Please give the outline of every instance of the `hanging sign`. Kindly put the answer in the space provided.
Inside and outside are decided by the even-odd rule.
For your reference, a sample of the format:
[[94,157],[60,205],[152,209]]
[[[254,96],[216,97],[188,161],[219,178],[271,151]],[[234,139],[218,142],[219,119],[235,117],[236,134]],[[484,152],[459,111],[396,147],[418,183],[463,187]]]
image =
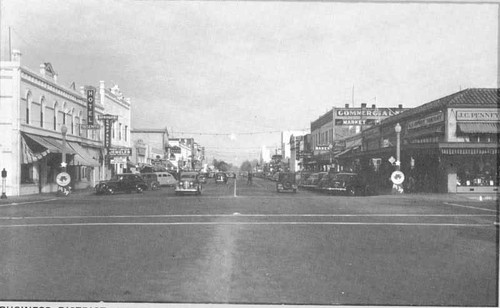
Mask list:
[[113,156],[131,156],[132,154],[132,148],[110,148],[108,151],[108,155]]
[[116,115],[105,114],[103,115],[98,115],[98,120],[107,120],[116,121],[118,120],[118,116]]
[[86,86],[85,89],[86,96],[87,102],[87,124],[90,125],[94,125],[94,120],[95,100],[95,96],[96,88],[91,86]]
[[104,123],[104,147],[106,148],[110,148],[111,146],[111,121],[107,120],[105,120]]

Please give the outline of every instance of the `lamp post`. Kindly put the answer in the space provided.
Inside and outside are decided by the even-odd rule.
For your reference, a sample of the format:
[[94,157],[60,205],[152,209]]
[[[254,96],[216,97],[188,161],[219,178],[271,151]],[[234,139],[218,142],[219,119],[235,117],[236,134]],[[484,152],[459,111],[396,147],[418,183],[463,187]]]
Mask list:
[[396,137],[396,154],[397,158],[396,163],[396,170],[400,170],[401,161],[400,156],[400,139],[401,127],[399,123],[397,123],[395,127]]
[[396,137],[396,154],[397,158],[395,163],[396,167],[396,171],[393,172],[391,176],[391,180],[393,183],[392,193],[395,194],[402,194],[403,192],[403,188],[402,184],[404,180],[404,174],[400,171],[401,167],[400,152],[400,139],[401,127],[399,123],[397,123],[395,127]]
[[67,127],[63,124],[61,128],[62,138],[62,154],[61,171],[56,177],[56,181],[59,186],[58,195],[61,196],[68,196],[70,192],[70,188],[69,186],[71,179],[70,175],[66,172],[66,165],[67,167],[66,158],[66,141]]
[[62,169],[62,172],[66,172],[66,141],[67,127],[64,125],[61,126],[62,140],[62,161],[61,165]]
[[1,170],[2,182],[2,192],[1,199],[7,199],[6,192],[6,182],[7,172],[4,167],[2,171]]

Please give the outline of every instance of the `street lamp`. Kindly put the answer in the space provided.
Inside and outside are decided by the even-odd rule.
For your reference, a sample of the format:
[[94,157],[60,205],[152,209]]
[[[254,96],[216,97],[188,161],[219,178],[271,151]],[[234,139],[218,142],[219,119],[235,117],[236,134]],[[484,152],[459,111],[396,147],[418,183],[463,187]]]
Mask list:
[[64,125],[61,126],[62,140],[62,159],[61,166],[62,170],[56,177],[56,181],[59,186],[58,195],[61,196],[65,196],[69,195],[70,191],[70,187],[69,186],[71,179],[70,175],[66,173],[66,165],[67,167],[66,158],[66,141],[67,127]]
[[66,172],[66,141],[67,127],[64,125],[61,126],[62,140],[62,161],[61,165],[62,169],[62,172]]
[[396,137],[396,153],[397,157],[396,164],[396,168],[399,172],[401,163],[400,156],[400,139],[401,127],[399,123],[397,123],[395,127]]

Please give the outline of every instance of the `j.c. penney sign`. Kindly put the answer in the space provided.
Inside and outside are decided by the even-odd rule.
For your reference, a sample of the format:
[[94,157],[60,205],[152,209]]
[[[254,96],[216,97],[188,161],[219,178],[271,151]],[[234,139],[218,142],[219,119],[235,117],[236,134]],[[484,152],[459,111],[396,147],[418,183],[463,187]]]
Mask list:
[[493,108],[489,109],[456,109],[456,121],[493,121],[498,122],[500,118],[499,115],[499,110]]

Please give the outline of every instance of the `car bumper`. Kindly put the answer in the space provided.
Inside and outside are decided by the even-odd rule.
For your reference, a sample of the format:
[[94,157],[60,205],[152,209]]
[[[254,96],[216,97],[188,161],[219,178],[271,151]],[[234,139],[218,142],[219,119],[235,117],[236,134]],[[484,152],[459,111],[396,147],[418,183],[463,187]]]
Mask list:
[[344,191],[344,193],[347,189],[344,187],[332,187],[334,188],[330,187],[325,187],[327,188],[322,188],[323,190],[332,191]]

